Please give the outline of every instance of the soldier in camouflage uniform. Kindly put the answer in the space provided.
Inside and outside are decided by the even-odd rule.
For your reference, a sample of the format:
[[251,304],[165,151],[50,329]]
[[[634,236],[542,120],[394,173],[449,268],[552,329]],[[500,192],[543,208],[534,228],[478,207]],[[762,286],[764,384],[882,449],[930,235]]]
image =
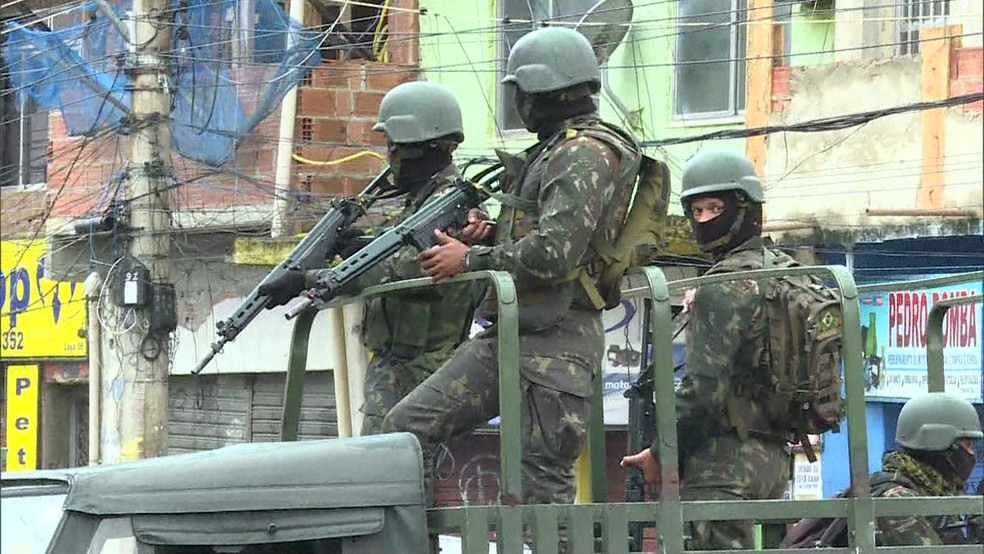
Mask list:
[[[686,348],[686,371],[677,395],[681,499],[693,501],[782,498],[790,475],[790,457],[784,426],[767,417],[764,399],[743,391],[758,390],[759,371],[752,357],[764,347],[765,327],[761,294],[756,281],[742,280],[700,286],[692,298]],[[760,269],[764,266],[764,247],[761,235],[763,189],[751,163],[741,155],[717,150],[700,153],[689,161],[683,172],[681,200],[700,248],[715,258],[710,274]],[[752,521],[728,521],[690,523],[688,548],[702,550],[754,548]],[[622,465],[641,467],[648,482],[659,483],[658,436],[651,448],[623,459]],[[772,251],[776,266],[788,266],[794,261],[782,252]]]
[[[373,298],[367,301],[362,335],[364,343],[373,353],[366,375],[362,435],[379,434],[384,416],[394,405],[428,377],[448,359],[458,345],[468,337],[474,312],[485,288],[477,284],[454,284],[424,290]],[[396,224],[410,216],[429,198],[451,186],[460,174],[452,162],[452,152],[463,139],[461,112],[455,97],[440,84],[419,81],[398,85],[384,96],[374,130],[384,132],[388,138],[389,161],[395,185],[407,194],[402,210],[392,215],[389,222]],[[423,276],[414,247],[407,246],[366,273],[346,294],[355,294],[364,287]],[[287,276],[268,286],[275,292],[272,306],[288,301],[317,280],[321,270]],[[360,229],[353,227],[356,232],[345,232],[352,242],[340,244],[339,253],[344,256],[357,250],[365,242]]]
[[[929,393],[909,400],[902,408],[897,423],[896,441],[900,448],[885,454],[881,470],[870,475],[870,491],[872,497],[898,498],[928,496],[950,496],[963,494],[976,460],[973,442],[982,440],[981,421],[972,404],[960,398],[943,393]],[[936,517],[906,516],[877,518],[875,536],[876,546],[915,546],[953,544],[981,544],[980,532],[973,518],[965,524],[959,516],[945,515]],[[848,527],[845,518],[807,518],[794,525],[783,540],[782,548],[805,548],[848,547]],[[837,497],[851,497],[851,488],[838,493]]]
[[[967,488],[967,481],[976,463],[973,441],[984,438],[979,417],[972,404],[963,399],[942,393],[930,393],[910,400],[902,407],[897,424],[896,441],[901,449],[885,453],[881,474],[888,474],[885,484],[872,491],[874,497],[887,497],[949,496],[963,494]],[[950,544],[979,543],[979,537],[965,537],[961,529],[947,529],[954,516],[933,517],[902,516],[893,518],[878,518],[876,529],[876,545],[881,546],[908,546]],[[872,475],[873,484],[879,474]]]
[[[523,450],[522,471],[523,503],[571,503],[574,496],[573,466],[586,435],[593,375],[601,368],[604,345],[601,308],[590,299],[599,241],[613,241],[624,219],[640,161],[638,145],[623,132],[600,121],[592,97],[600,88],[599,66],[589,43],[581,34],[566,28],[543,28],[527,34],[512,47],[504,81],[513,91],[515,104],[528,130],[536,133],[540,142],[518,156],[501,155],[505,169],[501,212],[494,225],[477,211],[470,214],[471,223],[461,232],[460,241],[438,232],[439,246],[420,254],[423,271],[438,280],[469,270],[504,270],[513,275],[519,301]],[[434,447],[443,442],[465,436],[499,413],[497,330],[496,325],[460,347],[451,359],[391,411],[384,422],[385,430],[414,432],[423,446],[426,467],[432,467]],[[486,304],[485,316],[495,319],[494,303]]]

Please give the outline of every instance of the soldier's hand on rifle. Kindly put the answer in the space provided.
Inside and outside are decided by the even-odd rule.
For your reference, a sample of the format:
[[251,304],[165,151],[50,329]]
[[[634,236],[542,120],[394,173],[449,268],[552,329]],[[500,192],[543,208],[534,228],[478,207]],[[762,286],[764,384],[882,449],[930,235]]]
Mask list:
[[351,226],[341,233],[337,246],[329,258],[335,255],[339,255],[344,260],[360,250],[372,241],[372,237],[368,236],[365,230],[359,227]]
[[448,278],[466,271],[464,258],[469,249],[467,245],[438,229],[435,229],[435,238],[438,245],[422,251],[418,256],[425,274],[436,280]]
[[283,305],[299,295],[306,287],[305,273],[300,270],[290,270],[268,283],[261,285],[258,290],[259,294],[269,296],[266,306],[267,309]]
[[650,448],[647,448],[636,454],[623,457],[619,465],[624,468],[633,467],[640,469],[643,473],[644,480],[653,487],[659,487],[661,484],[661,468],[659,460],[652,452]]
[[468,211],[466,226],[459,231],[457,238],[467,245],[485,244],[492,236],[492,231],[494,228],[495,222],[489,219],[488,215],[480,209],[474,208]]

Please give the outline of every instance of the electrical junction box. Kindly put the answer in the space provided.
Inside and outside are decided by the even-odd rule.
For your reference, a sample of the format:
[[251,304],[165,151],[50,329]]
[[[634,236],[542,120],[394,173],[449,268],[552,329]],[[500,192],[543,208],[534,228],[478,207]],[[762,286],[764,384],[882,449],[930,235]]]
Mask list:
[[129,307],[138,307],[147,305],[150,299],[149,288],[150,290],[149,271],[146,267],[135,265],[126,269],[121,272],[118,284],[116,301],[118,305]]

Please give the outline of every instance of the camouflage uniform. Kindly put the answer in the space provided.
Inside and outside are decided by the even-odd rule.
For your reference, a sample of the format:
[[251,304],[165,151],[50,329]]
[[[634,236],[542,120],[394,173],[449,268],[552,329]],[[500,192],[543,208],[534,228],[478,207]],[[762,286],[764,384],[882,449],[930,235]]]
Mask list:
[[[880,491],[872,490],[873,496],[891,498],[899,497],[950,496],[962,494],[960,487],[949,481],[937,470],[930,465],[902,452],[887,452],[884,458],[882,471],[891,474],[892,484]],[[908,516],[902,516],[891,518],[878,518],[876,528],[876,546],[908,546],[954,544],[961,544],[967,542],[962,533],[946,532],[948,524],[959,519],[953,516],[930,517]]]
[[[782,498],[790,476],[790,458],[784,431],[775,428],[761,403],[743,392],[745,388],[753,388],[761,369],[754,367],[753,357],[764,344],[764,324],[759,287],[755,281],[745,280],[699,286],[692,306],[686,345],[686,371],[677,394],[678,430],[680,449],[681,494],[683,500],[730,500]],[[753,524],[750,520],[691,523],[689,549],[753,549]],[[726,254],[708,273],[721,273],[763,268],[763,245],[761,237],[754,237]],[[742,440],[735,429],[734,419],[739,413],[749,431],[748,439]],[[789,264],[792,259],[780,252],[774,252],[778,266]],[[651,448],[658,453],[658,436]]]
[[[362,335],[364,344],[373,354],[366,372],[365,387],[365,401],[361,409],[364,416],[361,435],[380,434],[384,416],[396,403],[437,370],[469,335],[475,309],[484,291],[484,286],[476,283],[441,285],[428,290],[377,297],[367,300]],[[353,287],[344,292],[354,294],[365,287],[408,279],[423,277],[415,248],[406,246],[362,276]],[[410,195],[404,208],[390,223],[396,224],[412,215],[427,199],[451,186],[460,173],[453,164],[435,174],[432,184],[426,189]]]
[[[503,188],[515,202],[504,201],[496,226],[495,246],[477,246],[470,248],[468,265],[471,270],[497,269],[511,273],[518,292],[520,327],[520,365],[522,393],[522,484],[525,503],[571,503],[574,494],[573,465],[586,435],[594,371],[601,367],[604,344],[601,311],[586,300],[577,277],[598,258],[591,244],[597,239],[611,240],[624,218],[632,188],[621,176],[636,173],[624,168],[639,163],[636,144],[606,129],[594,115],[568,119],[558,133],[539,143],[522,158],[507,160]],[[431,476],[434,450],[441,443],[467,435],[499,413],[497,327],[493,327],[462,345],[447,363],[395,407],[383,421],[386,431],[410,431],[419,438],[425,454],[425,475]],[[494,319],[494,311],[483,314]]]

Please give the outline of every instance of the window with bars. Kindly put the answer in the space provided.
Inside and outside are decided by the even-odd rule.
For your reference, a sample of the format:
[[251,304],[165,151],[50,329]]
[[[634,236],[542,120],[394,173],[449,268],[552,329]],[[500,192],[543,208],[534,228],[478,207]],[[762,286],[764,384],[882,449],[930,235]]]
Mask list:
[[674,116],[679,119],[695,117],[725,117],[739,114],[745,107],[746,20],[755,20],[746,16],[748,0],[687,0],[676,3],[677,14],[676,45],[674,59],[675,76],[674,99]]
[[950,0],[898,0],[897,9],[898,16],[897,21],[897,54],[901,56],[919,53],[920,30],[926,28],[945,26],[947,17],[950,13]]
[[2,55],[0,55],[0,186],[21,186],[40,185],[45,183],[48,153],[48,111],[37,107],[32,99],[26,98],[21,101],[11,84]]

